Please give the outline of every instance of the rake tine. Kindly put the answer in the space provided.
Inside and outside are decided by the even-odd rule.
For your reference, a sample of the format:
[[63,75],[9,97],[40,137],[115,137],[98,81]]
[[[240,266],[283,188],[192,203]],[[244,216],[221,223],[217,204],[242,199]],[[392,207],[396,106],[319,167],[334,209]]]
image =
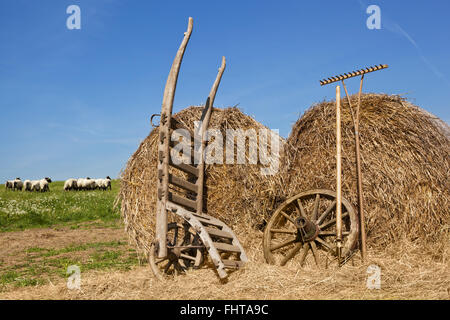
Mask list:
[[332,77],[320,80],[319,79],[320,85],[324,85],[328,84],[345,79],[347,79],[353,77],[380,70],[387,68],[388,68],[388,65],[385,65],[381,64],[379,65],[371,66],[364,69],[361,69],[347,73],[342,74]]

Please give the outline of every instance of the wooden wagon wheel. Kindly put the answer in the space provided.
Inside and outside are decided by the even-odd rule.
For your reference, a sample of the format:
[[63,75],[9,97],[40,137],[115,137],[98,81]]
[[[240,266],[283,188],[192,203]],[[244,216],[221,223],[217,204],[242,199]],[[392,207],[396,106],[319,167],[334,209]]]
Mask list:
[[199,236],[187,222],[181,223],[172,222],[168,224],[167,241],[167,245],[168,253],[166,257],[162,259],[158,258],[157,244],[153,243],[151,247],[149,258],[150,265],[153,272],[158,279],[162,280],[168,276],[183,273],[190,268],[199,268],[204,260],[205,247],[202,242]]
[[[336,232],[335,228],[336,218],[336,193],[329,190],[317,189],[301,193],[287,200],[277,208],[266,227],[263,240],[264,254],[266,261],[271,264],[285,265],[289,263],[297,263],[301,266],[308,264],[326,267],[332,261],[336,261]],[[357,246],[358,234],[359,229],[358,218],[354,209],[346,198],[342,198],[343,244],[342,255],[345,261]]]

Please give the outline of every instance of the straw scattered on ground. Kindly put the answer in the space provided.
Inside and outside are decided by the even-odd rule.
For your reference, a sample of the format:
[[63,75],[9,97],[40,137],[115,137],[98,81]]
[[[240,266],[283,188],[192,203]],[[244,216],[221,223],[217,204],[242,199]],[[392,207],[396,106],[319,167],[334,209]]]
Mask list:
[[[354,259],[354,265],[349,262],[341,268],[318,269],[312,266],[299,269],[287,266],[283,267],[265,264],[263,260],[262,250],[249,248],[250,262],[243,268],[231,274],[227,283],[220,283],[212,268],[205,268],[190,271],[185,275],[166,281],[158,281],[152,274],[148,265],[136,267],[129,271],[121,271],[107,272],[103,271],[81,272],[81,290],[69,290],[64,280],[43,286],[19,288],[6,292],[0,293],[0,299],[173,299],[214,299],[218,300],[225,299],[270,299],[433,299],[450,299],[450,271],[449,264],[450,254],[448,245],[445,252],[440,253],[430,244],[426,250],[409,242],[399,242],[382,249],[369,247],[367,263],[362,264],[358,255]],[[381,268],[381,289],[367,289],[367,280],[370,275],[367,271],[370,265],[375,265]],[[261,232],[254,241],[260,243],[262,236]]]

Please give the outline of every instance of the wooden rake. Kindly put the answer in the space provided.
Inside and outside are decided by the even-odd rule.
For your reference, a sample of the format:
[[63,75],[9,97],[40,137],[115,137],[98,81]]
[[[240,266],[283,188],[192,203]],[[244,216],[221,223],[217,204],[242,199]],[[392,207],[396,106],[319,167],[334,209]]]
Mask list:
[[[365,223],[363,205],[363,198],[362,179],[360,153],[359,126],[359,115],[362,89],[364,74],[388,68],[388,65],[379,64],[375,66],[366,68],[321,80],[320,81],[321,86],[336,82],[341,80],[345,92],[350,109],[354,127],[355,141],[357,176],[358,198],[358,205],[360,222],[361,252],[362,260],[365,261],[366,257],[366,240]],[[336,86],[336,127],[337,145],[336,149],[337,157],[337,164],[336,193],[337,197],[336,212],[336,224],[338,256],[339,262],[341,265],[342,231],[342,215],[340,201],[341,203],[341,158],[340,109],[340,87]],[[356,109],[356,113],[354,113],[350,99],[344,80],[361,75],[358,97],[358,101]]]

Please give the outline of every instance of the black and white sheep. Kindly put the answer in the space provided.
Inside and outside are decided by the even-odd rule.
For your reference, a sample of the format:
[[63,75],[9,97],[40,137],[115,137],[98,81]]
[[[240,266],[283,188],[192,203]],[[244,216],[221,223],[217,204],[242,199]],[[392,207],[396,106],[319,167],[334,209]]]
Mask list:
[[20,178],[15,178],[17,179],[11,180],[6,181],[5,185],[6,189],[10,189],[14,191],[16,190],[20,190],[21,191],[23,187],[23,183]]
[[18,190],[22,191],[23,187],[23,183],[20,178],[16,178],[14,181],[13,190]]
[[105,179],[95,179],[96,187],[96,189],[107,190],[109,188],[111,191],[111,179],[108,175]]
[[[39,180],[34,180],[30,181],[31,186],[29,191],[38,191],[43,192],[50,191],[49,185],[52,181],[50,178],[46,177],[46,178]],[[27,185],[26,190],[28,190],[27,187],[28,187]]]
[[14,186],[13,180],[8,180],[5,182],[5,186],[6,190],[10,189],[12,190],[13,188],[13,184]]
[[49,191],[50,191],[49,187],[49,183],[53,182],[52,181],[50,178],[46,177],[46,178],[40,180],[40,184],[41,190],[42,192]]
[[77,179],[75,179],[71,178],[71,179],[66,180],[64,184],[64,191],[74,190],[78,190]]
[[77,184],[78,190],[91,190],[95,189],[95,180],[89,177],[85,178],[81,178],[77,179]]
[[31,191],[40,191],[40,180],[31,180]]
[[23,191],[32,191],[32,185],[31,180],[25,180],[23,183]]

